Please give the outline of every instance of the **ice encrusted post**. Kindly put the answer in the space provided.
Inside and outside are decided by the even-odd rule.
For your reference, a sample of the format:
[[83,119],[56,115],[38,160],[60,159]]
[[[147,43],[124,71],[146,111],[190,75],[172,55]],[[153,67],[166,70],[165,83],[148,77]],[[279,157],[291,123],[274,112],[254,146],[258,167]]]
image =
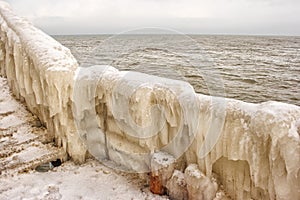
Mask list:
[[154,153],[151,160],[151,164],[150,185],[150,189],[154,194],[158,194],[162,195],[166,193],[166,188],[167,182],[171,177],[174,171],[175,167],[175,158],[169,154],[168,154],[164,152],[157,152],[159,153]]

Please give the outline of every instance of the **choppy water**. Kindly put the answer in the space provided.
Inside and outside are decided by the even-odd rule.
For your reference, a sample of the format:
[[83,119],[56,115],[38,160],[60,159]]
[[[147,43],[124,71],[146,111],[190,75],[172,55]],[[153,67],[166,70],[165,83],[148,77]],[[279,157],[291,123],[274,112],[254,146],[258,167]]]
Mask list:
[[123,70],[132,70],[144,72],[169,78],[181,79],[190,82],[198,93],[211,94],[220,96],[225,94],[226,97],[238,99],[248,102],[262,102],[272,100],[294,104],[300,106],[300,37],[235,36],[192,36],[170,35],[125,35],[114,37],[99,35],[93,35],[89,36],[54,36],[57,40],[70,49],[81,65],[86,66],[97,64],[108,64]]

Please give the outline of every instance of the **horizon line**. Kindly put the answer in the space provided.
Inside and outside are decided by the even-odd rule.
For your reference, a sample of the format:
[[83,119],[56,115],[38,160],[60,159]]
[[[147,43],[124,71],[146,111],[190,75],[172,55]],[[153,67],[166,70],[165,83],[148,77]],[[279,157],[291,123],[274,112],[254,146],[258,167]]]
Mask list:
[[121,33],[123,34],[117,33],[81,33],[63,34],[65,33],[59,34],[48,34],[47,32],[48,35],[53,36],[85,36],[110,35],[183,35],[202,36],[244,36],[271,37],[300,37],[300,35],[288,34],[256,34],[230,33],[185,33],[181,34],[175,33]]

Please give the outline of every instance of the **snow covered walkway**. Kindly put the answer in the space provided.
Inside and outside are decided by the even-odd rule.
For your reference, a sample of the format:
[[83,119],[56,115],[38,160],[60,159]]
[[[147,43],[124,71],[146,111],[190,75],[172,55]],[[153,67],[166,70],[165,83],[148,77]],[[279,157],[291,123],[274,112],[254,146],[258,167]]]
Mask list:
[[40,121],[27,110],[25,106],[15,99],[11,94],[5,78],[0,77],[0,129],[0,169],[1,177],[14,175],[21,172],[25,172],[31,169],[33,169],[40,164],[55,160],[63,156],[63,151],[54,145],[53,141],[49,141],[49,137],[47,137],[47,130],[42,126]]

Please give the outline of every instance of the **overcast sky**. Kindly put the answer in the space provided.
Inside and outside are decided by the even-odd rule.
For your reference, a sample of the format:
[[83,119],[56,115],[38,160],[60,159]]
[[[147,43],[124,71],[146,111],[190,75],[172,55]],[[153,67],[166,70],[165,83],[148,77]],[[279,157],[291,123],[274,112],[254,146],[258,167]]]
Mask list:
[[50,34],[84,34],[107,33],[117,33],[133,29],[147,27],[158,27],[172,29],[185,33],[204,34],[252,34],[275,35],[300,35],[300,0],[7,0],[12,6],[18,14],[24,16],[46,32]]

